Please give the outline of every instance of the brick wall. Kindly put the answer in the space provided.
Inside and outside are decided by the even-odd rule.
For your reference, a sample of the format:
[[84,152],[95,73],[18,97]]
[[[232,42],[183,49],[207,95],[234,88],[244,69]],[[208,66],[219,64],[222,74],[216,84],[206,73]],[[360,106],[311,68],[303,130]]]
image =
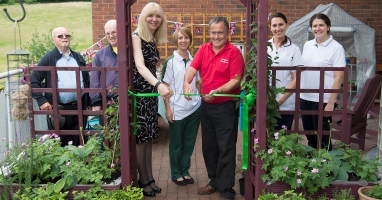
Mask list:
[[[332,2],[350,14],[371,27],[375,30],[376,55],[377,63],[382,63],[382,0],[298,0],[269,0],[269,12],[282,12],[287,15],[290,24],[297,20],[315,8],[320,4],[327,4]],[[165,12],[174,13],[194,12],[195,13],[245,13],[245,6],[238,0],[157,0],[153,2],[156,2],[160,4]],[[93,37],[94,43],[103,37],[103,25],[106,21],[115,17],[115,0],[92,0],[93,14]],[[138,0],[132,7],[132,13],[140,13],[143,6],[147,4],[151,0]]]

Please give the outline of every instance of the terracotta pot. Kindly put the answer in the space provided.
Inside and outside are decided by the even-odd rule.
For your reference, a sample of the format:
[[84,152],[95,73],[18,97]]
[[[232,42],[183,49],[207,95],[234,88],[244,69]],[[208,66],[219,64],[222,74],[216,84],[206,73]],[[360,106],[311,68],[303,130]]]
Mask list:
[[373,198],[366,195],[364,194],[368,191],[372,189],[372,186],[365,186],[358,189],[359,199],[360,200],[381,200],[379,199]]
[[356,57],[350,57],[350,59],[349,63],[352,64],[356,64]]

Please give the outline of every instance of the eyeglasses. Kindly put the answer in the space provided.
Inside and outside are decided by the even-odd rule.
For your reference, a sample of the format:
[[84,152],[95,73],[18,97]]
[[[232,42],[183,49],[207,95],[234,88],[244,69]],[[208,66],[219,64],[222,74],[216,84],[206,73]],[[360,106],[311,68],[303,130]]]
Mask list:
[[61,39],[65,37],[66,38],[70,39],[71,37],[71,35],[67,35],[63,34],[64,35],[59,35],[55,36],[53,36]]
[[110,32],[105,33],[106,36],[110,36],[109,35],[113,36],[118,32],[115,31],[111,31],[113,32],[108,33]]

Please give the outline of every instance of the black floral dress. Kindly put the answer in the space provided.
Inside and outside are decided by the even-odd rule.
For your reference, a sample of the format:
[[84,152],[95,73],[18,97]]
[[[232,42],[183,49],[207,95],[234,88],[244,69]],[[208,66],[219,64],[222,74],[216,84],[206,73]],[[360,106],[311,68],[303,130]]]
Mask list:
[[[152,141],[158,137],[158,101],[157,97],[137,97],[137,124],[139,125],[138,130],[136,137],[136,143],[138,144]],[[145,65],[156,78],[156,64],[160,58],[159,52],[155,44],[156,43],[149,43],[142,40],[141,45]],[[151,84],[144,79],[138,71],[134,60],[133,59],[134,93],[158,93]],[[133,35],[138,35],[137,33],[133,33]]]

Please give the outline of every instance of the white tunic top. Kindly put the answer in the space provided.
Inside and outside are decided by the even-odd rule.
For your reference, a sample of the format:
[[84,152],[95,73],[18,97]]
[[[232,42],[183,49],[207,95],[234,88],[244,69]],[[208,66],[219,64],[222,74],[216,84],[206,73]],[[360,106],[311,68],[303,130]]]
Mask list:
[[[173,57],[168,60],[166,68],[164,72],[163,81],[169,84],[172,91],[174,91],[174,95],[169,99],[170,106],[173,113],[173,120],[181,120],[190,115],[196,110],[198,109],[201,104],[201,96],[191,96],[192,100],[188,101],[183,95],[180,95],[183,91],[184,74],[185,74],[193,59],[192,55],[188,52],[189,59],[185,62],[182,56],[180,56],[175,50]],[[199,92],[196,87],[196,81],[200,80],[199,72],[196,77],[195,76],[190,85],[192,86],[192,90],[194,94],[198,94]]]
[[[272,48],[268,47],[268,53],[271,57],[273,62],[272,66],[283,66],[287,67],[294,66],[302,66],[301,52],[299,48],[288,40],[286,44],[277,49],[273,42],[273,38],[268,41],[272,44]],[[295,70],[277,70],[276,73],[276,87],[279,88],[283,87],[287,88],[287,86],[291,83],[292,79],[292,73]],[[295,95],[294,93],[280,106],[280,110],[295,110]],[[279,93],[275,99],[279,99],[283,94]]]
[[[306,42],[303,49],[302,58],[304,66],[309,67],[346,67],[345,54],[344,48],[330,35],[330,38],[321,44],[317,44],[316,39],[311,40]],[[304,71],[301,75],[301,89],[319,89],[319,82],[320,78],[319,71]],[[334,75],[333,71],[325,71],[324,86],[325,89],[331,89],[334,81]],[[319,102],[319,93],[301,93],[301,98],[308,101]],[[324,93],[324,103],[327,103],[329,99],[331,93]]]

